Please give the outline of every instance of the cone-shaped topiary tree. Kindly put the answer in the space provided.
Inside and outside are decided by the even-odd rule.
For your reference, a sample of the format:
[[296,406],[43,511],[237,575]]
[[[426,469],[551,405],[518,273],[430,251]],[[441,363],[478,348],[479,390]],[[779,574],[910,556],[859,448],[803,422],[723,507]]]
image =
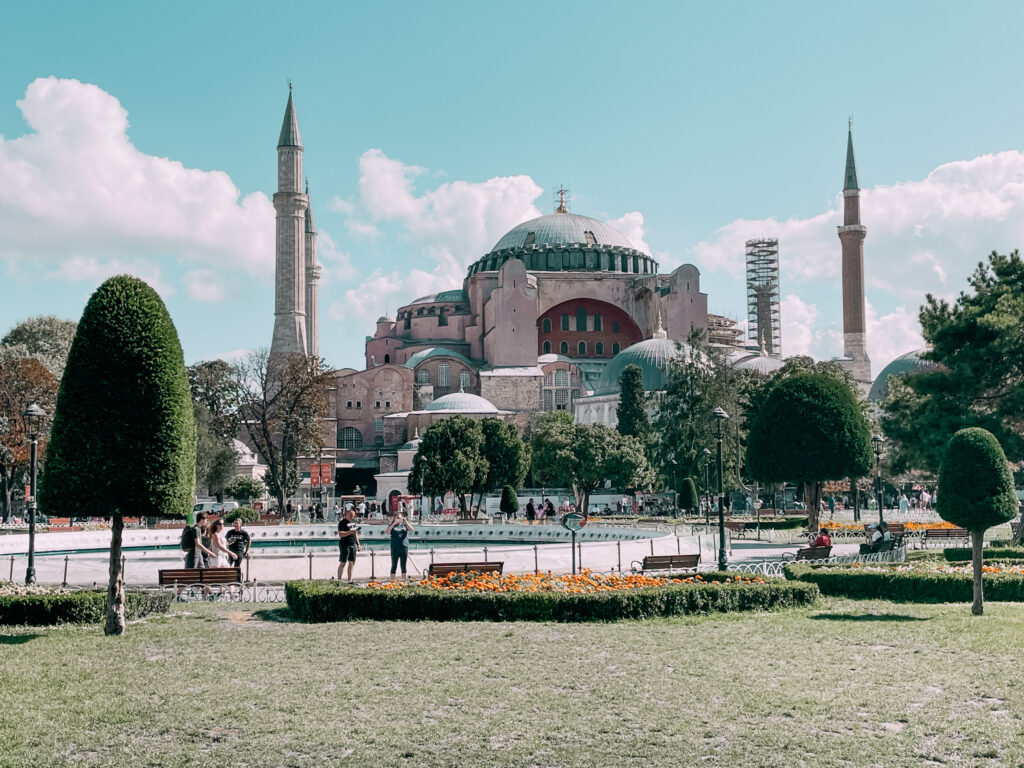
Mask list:
[[620,400],[617,410],[617,430],[621,435],[637,437],[644,445],[647,441],[651,430],[647,413],[647,398],[642,379],[642,369],[637,365],[627,365],[620,376]]
[[196,446],[196,430],[182,350],[175,327],[162,300],[150,286],[136,277],[121,274],[104,282],[89,299],[77,329],[59,391],[48,454],[47,471],[40,490],[40,506],[48,514],[112,517],[105,634],[123,634],[125,625],[121,542],[124,516],[187,516],[193,504]]
[[505,485],[503,488],[500,503],[500,511],[508,515],[512,515],[518,511],[519,505],[515,490],[512,485]]
[[872,459],[870,427],[850,386],[839,378],[823,373],[803,373],[788,377],[773,388],[765,401],[752,416],[747,441],[747,468],[752,477],[762,482],[803,482],[805,486],[809,531],[817,531],[823,481],[864,476],[870,468]]
[[677,505],[680,509],[689,510],[691,514],[695,514],[699,506],[699,499],[694,479],[691,476],[683,479],[679,489],[679,493]]
[[970,530],[972,537],[974,588],[972,611],[974,615],[983,615],[983,590],[982,577],[984,532],[989,528],[1012,520],[1017,515],[1017,505],[1012,474],[1002,448],[992,433],[984,429],[975,427],[960,430],[953,435],[946,447],[940,470],[937,500],[937,510],[942,519]]

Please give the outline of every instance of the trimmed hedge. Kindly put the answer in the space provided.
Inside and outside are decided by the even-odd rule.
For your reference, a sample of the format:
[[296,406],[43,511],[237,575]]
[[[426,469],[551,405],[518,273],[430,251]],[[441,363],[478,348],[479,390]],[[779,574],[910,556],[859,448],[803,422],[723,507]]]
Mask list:
[[[1024,560],[1024,547],[985,547],[983,551],[983,559],[987,561],[1015,562]],[[972,550],[968,548],[945,548],[942,553],[944,559],[949,562],[970,562],[972,558]]]
[[[762,530],[789,530],[802,528],[806,528],[807,524],[807,515],[791,517],[762,516],[760,526]],[[757,526],[757,522],[756,517],[732,517],[727,517],[725,521],[742,522],[746,523],[746,530],[756,530]],[[715,524],[715,519],[712,515],[712,524]]]
[[[973,598],[973,579],[971,573],[949,573],[910,571],[896,571],[894,567],[881,570],[829,565],[786,564],[785,569],[786,578],[816,585],[823,595],[848,597],[858,599],[882,599],[900,602],[971,602]],[[986,600],[1012,602],[1024,601],[1024,575],[1007,573],[989,574],[982,576]]]
[[[84,590],[62,594],[36,594],[0,596],[0,625],[20,625],[43,626],[69,623],[73,624],[100,623],[105,620],[106,591]],[[165,613],[169,610],[174,597],[173,593],[168,591],[157,592],[125,591],[125,615],[128,620],[137,619],[152,614]]]
[[[293,617],[308,622],[343,621],[361,619],[384,620],[479,621],[542,621],[567,622],[607,621],[739,611],[766,610],[811,605],[820,593],[815,585],[770,579],[763,583],[679,584],[605,592],[574,594],[559,592],[509,592],[505,593],[448,591],[416,587],[388,590],[351,587],[328,581],[299,581],[286,583],[286,600]],[[723,578],[722,574],[701,574],[707,580]]]

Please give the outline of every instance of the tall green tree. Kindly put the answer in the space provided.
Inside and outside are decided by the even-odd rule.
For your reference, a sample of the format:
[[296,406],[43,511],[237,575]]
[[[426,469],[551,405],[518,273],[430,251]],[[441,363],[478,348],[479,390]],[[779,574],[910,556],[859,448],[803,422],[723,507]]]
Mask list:
[[300,455],[314,456],[323,441],[323,418],[327,413],[327,392],[330,374],[322,360],[301,355],[272,358],[266,349],[253,352],[234,369],[235,395],[240,406],[242,422],[249,443],[262,458],[267,467],[264,482],[281,510],[285,509],[287,498],[295,493],[301,481],[297,460]]
[[937,510],[941,518],[971,531],[974,587],[972,614],[983,615],[983,556],[984,534],[987,529],[1007,522],[1017,516],[1017,504],[1012,476],[1003,449],[992,433],[980,428],[966,428],[955,433],[948,443],[940,470],[937,500]]
[[436,422],[430,426],[424,434],[408,480],[410,490],[430,496],[443,496],[450,491],[458,497],[462,515],[467,517],[469,510],[465,496],[474,492],[486,479],[490,467],[483,456],[484,434],[479,421],[456,415]]
[[478,491],[481,495],[481,504],[483,494],[509,484],[516,489],[521,488],[530,466],[530,448],[520,437],[514,425],[497,418],[485,418],[480,421],[484,439],[481,455],[488,465],[488,470]]
[[209,412],[203,405],[193,402],[193,412],[197,430],[196,463],[196,489],[205,489],[219,501],[223,501],[224,488],[234,477],[238,460],[238,456],[231,442],[216,433],[211,426]]
[[205,409],[208,414],[208,424],[212,433],[226,442],[238,436],[241,413],[234,366],[220,359],[195,363],[187,369],[193,402]]
[[650,436],[650,425],[647,412],[648,402],[642,379],[642,369],[637,365],[627,365],[620,376],[620,401],[617,407],[617,431],[623,435],[636,437],[646,446]]
[[52,316],[36,316],[23,321],[14,326],[0,341],[1,346],[24,346],[29,356],[38,359],[58,381],[62,377],[72,342],[76,332],[77,323]]
[[260,480],[254,478],[243,476],[239,476],[232,479],[230,483],[224,488],[224,493],[228,496],[244,504],[248,504],[252,501],[260,498],[264,495],[265,489],[264,483]]
[[74,337],[58,396],[47,460],[47,468],[40,490],[40,505],[47,514],[76,514],[112,517],[105,634],[123,634],[125,628],[123,571],[120,560],[124,515],[185,517],[191,509],[193,500],[196,433],[183,353],[174,325],[160,296],[141,279],[121,274],[104,282],[88,301]]
[[692,514],[696,514],[699,507],[699,498],[697,492],[696,485],[692,477],[685,477],[680,485],[678,492],[678,508],[687,510]]
[[823,481],[865,476],[872,464],[871,429],[854,390],[839,378],[823,373],[800,373],[784,378],[769,390],[767,396],[751,416],[746,453],[748,471],[752,477],[762,482],[804,482],[809,531],[817,531]]
[[958,429],[977,426],[992,432],[1012,462],[1024,460],[1024,261],[1016,250],[1006,256],[993,252],[968,279],[969,289],[952,302],[928,295],[919,315],[924,339],[931,345],[924,357],[940,365],[940,370],[911,375],[890,387],[890,394],[882,405],[882,428],[894,443],[901,466],[937,472],[943,457],[942,448]]
[[650,487],[655,476],[646,455],[645,448],[637,438],[620,435],[617,431],[600,424],[577,424],[551,421],[533,434],[534,458],[534,472],[550,483],[571,488],[581,511],[587,514],[591,493],[609,483],[618,488],[644,490]]

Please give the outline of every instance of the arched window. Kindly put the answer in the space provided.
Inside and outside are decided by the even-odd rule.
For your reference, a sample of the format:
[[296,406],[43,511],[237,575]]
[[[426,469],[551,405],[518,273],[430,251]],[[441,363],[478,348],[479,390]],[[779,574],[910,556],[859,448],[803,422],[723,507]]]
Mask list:
[[362,450],[362,436],[358,429],[351,427],[345,427],[338,433],[338,448],[346,450],[352,450],[357,451]]
[[602,342],[596,342],[595,347],[595,354],[599,356],[604,355],[604,348]]
[[568,371],[564,369],[557,369],[554,373],[554,386],[559,387],[567,387],[569,384],[569,380]]
[[587,349],[586,342],[580,341],[577,346],[578,355],[586,355]]
[[446,362],[441,362],[438,367],[438,386],[441,388],[446,388],[450,387],[450,364]]
[[390,362],[390,354],[385,354],[384,359],[385,364],[389,364]]
[[568,355],[569,351],[569,346],[567,341],[562,341],[560,344],[560,353],[564,355]]
[[552,329],[552,326],[550,318],[544,318],[542,322],[542,332],[546,333],[550,333]]
[[543,354],[550,354],[551,352],[551,342],[546,340],[543,344]]
[[461,371],[459,374],[459,380],[460,388],[464,390],[469,390],[472,384],[471,375],[468,371]]
[[620,346],[619,343],[613,343],[612,350],[612,354],[615,355],[619,354],[620,350]]

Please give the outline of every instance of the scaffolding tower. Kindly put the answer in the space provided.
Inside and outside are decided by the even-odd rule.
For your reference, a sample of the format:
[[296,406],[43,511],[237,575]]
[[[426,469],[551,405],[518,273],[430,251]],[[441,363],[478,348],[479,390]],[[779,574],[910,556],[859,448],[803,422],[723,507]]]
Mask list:
[[771,356],[781,357],[781,327],[779,269],[779,250],[777,238],[748,239],[745,244],[748,315],[748,339],[751,345]]

